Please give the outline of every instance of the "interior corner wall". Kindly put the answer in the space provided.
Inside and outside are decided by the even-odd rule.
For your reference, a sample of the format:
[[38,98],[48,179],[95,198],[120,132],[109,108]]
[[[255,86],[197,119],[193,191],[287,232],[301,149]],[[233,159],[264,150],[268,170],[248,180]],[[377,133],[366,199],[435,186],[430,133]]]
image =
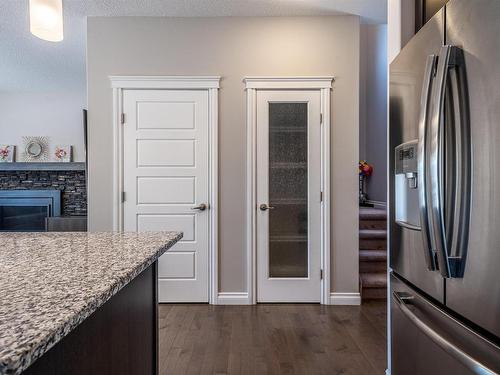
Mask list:
[[415,33],[415,0],[388,0],[388,46],[387,50],[388,60],[389,64],[395,58],[401,49],[402,49]]
[[360,31],[360,140],[360,159],[364,159],[374,167],[373,175],[367,179],[366,191],[369,199],[378,202],[386,202],[387,186],[387,67],[387,25],[368,25],[362,24]]
[[366,158],[366,102],[367,98],[366,85],[368,69],[367,68],[367,55],[366,50],[368,41],[367,39],[368,33],[366,30],[366,25],[362,24],[360,26],[360,75],[359,86],[360,86],[359,95],[359,160],[365,160]]
[[358,292],[358,233],[357,164],[359,153],[359,18],[354,16],[332,16],[328,17],[232,17],[210,18],[122,17],[89,17],[87,24],[87,47],[89,147],[89,227],[91,231],[112,229],[112,172],[113,164],[112,94],[108,75],[222,75],[219,96],[219,292],[246,292],[246,240],[245,236],[246,164],[246,94],[242,80],[246,76],[332,76],[336,78],[332,92],[332,161],[331,226],[332,292]]

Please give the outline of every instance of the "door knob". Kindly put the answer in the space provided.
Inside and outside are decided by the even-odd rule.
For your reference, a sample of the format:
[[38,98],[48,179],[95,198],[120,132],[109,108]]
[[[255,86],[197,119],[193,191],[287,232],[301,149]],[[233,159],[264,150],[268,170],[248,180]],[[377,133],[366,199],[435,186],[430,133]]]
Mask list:
[[196,210],[203,211],[207,209],[208,208],[207,204],[203,203],[202,203],[199,205],[191,208],[192,210]]
[[275,207],[274,206],[270,206],[266,204],[261,204],[259,208],[260,208],[261,211],[272,210],[270,209],[275,209]]

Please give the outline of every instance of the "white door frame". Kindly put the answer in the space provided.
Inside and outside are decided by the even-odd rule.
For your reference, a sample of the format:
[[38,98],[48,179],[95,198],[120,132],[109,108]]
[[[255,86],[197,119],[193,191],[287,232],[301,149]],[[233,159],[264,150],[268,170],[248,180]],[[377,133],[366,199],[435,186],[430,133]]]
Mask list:
[[322,275],[320,304],[330,304],[330,93],[334,79],[333,77],[257,77],[253,76],[244,78],[247,94],[247,222],[246,226],[247,240],[247,270],[248,304],[257,304],[256,292],[257,288],[257,262],[256,258],[257,250],[256,232],[257,208],[256,194],[257,164],[256,152],[257,140],[257,90],[320,90],[321,100],[321,187],[323,198],[321,208],[321,263]]
[[196,90],[207,90],[209,101],[209,119],[208,123],[209,131],[209,215],[209,304],[217,304],[218,286],[218,152],[218,90],[220,86],[220,76],[109,76],[113,93],[113,215],[113,231],[123,231],[123,204],[122,200],[123,190],[123,134],[122,125],[127,122],[123,114],[123,91],[134,89],[158,89],[181,90],[185,89]]

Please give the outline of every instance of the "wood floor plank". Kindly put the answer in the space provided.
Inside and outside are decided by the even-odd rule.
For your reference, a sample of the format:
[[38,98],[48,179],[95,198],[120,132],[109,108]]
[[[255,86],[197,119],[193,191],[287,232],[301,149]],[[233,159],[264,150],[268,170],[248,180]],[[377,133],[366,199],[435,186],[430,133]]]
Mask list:
[[160,305],[159,311],[160,341],[160,374],[165,375],[241,375],[291,374],[296,375],[346,374],[359,375],[383,374],[385,370],[386,350],[385,335],[385,304],[381,302],[370,303],[361,307],[327,306],[308,304],[262,304],[254,306],[167,305]]
[[180,323],[177,321],[183,317],[179,314],[180,307],[172,305],[160,305],[159,312],[159,360],[160,374],[165,375],[167,369],[172,361],[168,355],[171,349],[173,343],[177,335],[180,331]]
[[383,373],[386,368],[386,363],[387,357],[386,352],[386,348],[384,347],[385,339],[366,317],[362,314],[361,309],[356,309],[352,307],[342,306],[338,306],[333,312],[334,316],[338,319],[339,323],[343,324],[362,352],[377,372],[378,373]]
[[381,304],[380,301],[367,301],[363,303],[362,308],[362,312],[365,316],[382,335],[386,338],[387,336],[387,311],[385,303]]
[[317,306],[319,312],[311,315],[311,319],[317,320],[319,333],[324,343],[323,345],[330,362],[329,367],[326,371],[330,374],[356,374],[373,373],[374,369],[349,334],[346,327],[335,320],[331,318],[331,313],[334,307],[330,306]]
[[207,346],[201,367],[201,374],[208,375],[213,374],[214,370],[215,362],[218,350],[217,345],[220,327],[221,317],[223,311],[224,311],[225,306],[213,306],[210,311],[209,330],[207,338]]

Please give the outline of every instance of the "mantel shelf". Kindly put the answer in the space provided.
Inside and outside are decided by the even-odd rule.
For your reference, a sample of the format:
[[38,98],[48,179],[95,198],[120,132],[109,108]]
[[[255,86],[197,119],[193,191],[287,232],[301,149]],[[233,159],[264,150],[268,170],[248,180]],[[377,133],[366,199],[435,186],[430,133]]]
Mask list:
[[85,170],[85,162],[14,162],[10,163],[0,163],[0,171],[66,171]]

